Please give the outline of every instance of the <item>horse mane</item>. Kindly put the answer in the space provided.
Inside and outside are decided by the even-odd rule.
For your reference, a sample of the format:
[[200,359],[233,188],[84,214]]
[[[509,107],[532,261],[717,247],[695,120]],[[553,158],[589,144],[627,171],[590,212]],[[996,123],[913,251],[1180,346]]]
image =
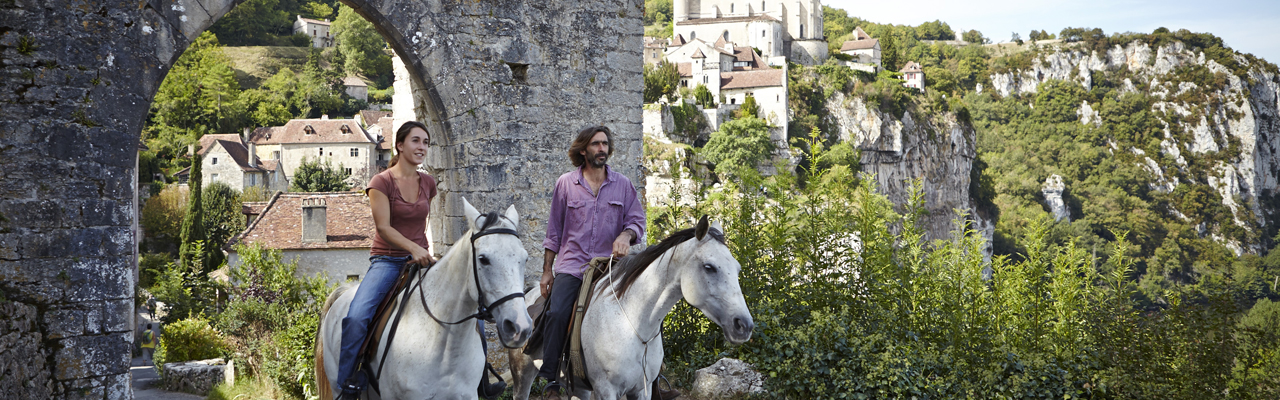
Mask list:
[[[636,254],[623,257],[613,268],[609,275],[617,274],[618,282],[614,288],[620,298],[646,269],[664,253],[678,245],[695,237],[695,228],[688,228],[676,232],[654,245],[648,247]],[[722,244],[726,243],[723,233],[717,229],[708,229],[707,235]],[[608,286],[603,284],[598,287]]]
[[491,211],[483,215],[485,221],[483,225],[476,229],[475,233],[480,233],[496,224],[499,219],[499,214],[495,211]]

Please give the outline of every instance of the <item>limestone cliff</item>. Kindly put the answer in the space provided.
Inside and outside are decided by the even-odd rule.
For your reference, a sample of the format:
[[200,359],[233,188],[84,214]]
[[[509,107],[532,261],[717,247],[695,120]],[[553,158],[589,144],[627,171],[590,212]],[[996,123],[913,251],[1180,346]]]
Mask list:
[[937,115],[922,115],[918,112],[906,111],[901,119],[868,106],[862,98],[847,96],[837,90],[826,102],[829,125],[838,128],[839,140],[852,144],[861,151],[861,167],[863,172],[874,175],[880,191],[896,204],[907,204],[911,183],[919,179],[923,191],[924,207],[927,214],[923,220],[927,240],[948,238],[955,227],[954,222],[962,210],[968,211],[974,228],[983,235],[989,245],[985,253],[989,254],[994,224],[974,211],[976,207],[970,195],[970,175],[976,153],[976,132],[968,122],[958,120],[955,114],[948,112]]
[[[1075,81],[1089,91],[1099,78],[1121,81],[1118,91],[1140,93],[1151,97],[1151,109],[1163,126],[1163,137],[1159,138],[1159,155],[1137,148],[1123,149],[1139,155],[1141,163],[1152,175],[1151,189],[1167,193],[1175,190],[1181,184],[1208,184],[1234,216],[1229,223],[1243,229],[1247,235],[1219,235],[1212,222],[1198,226],[1201,234],[1213,237],[1238,253],[1260,251],[1267,236],[1260,233],[1271,225],[1275,225],[1277,180],[1280,175],[1280,123],[1277,98],[1280,93],[1280,80],[1274,66],[1235,54],[1224,60],[1215,60],[1176,41],[1153,48],[1137,40],[1124,47],[1116,45],[1104,53],[1082,50],[1068,46],[1042,49],[1029,68],[991,75],[991,90],[1003,96],[1037,92],[1039,84],[1052,79]],[[1100,124],[1096,112],[1101,105],[1084,102],[1078,112],[1082,124]],[[1199,168],[1187,161],[1193,157],[1208,161],[1209,168]],[[1191,211],[1172,208],[1170,214],[1184,220]]]

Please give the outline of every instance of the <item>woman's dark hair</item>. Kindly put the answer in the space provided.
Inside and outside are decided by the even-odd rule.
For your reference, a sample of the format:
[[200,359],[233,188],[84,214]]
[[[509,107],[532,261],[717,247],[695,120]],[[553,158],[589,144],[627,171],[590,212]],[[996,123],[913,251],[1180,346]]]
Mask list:
[[614,150],[612,131],[608,127],[601,125],[586,128],[580,131],[568,150],[568,155],[574,167],[581,167],[586,161],[585,156],[581,153],[586,149],[597,132],[605,132],[608,142],[608,154],[611,156]]
[[419,128],[426,132],[428,141],[430,138],[430,132],[423,123],[416,121],[407,121],[402,124],[395,134],[393,149],[393,156],[389,162],[388,168],[393,167],[397,164],[399,156],[399,152],[396,146],[404,142],[405,138],[409,136],[409,132],[414,128]]

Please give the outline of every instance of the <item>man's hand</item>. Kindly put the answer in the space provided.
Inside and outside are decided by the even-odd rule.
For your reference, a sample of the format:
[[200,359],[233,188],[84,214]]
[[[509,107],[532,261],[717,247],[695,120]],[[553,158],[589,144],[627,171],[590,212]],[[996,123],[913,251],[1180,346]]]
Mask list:
[[549,272],[544,272],[541,278],[539,286],[540,288],[541,294],[544,299],[549,299],[550,289],[551,291],[551,286],[554,280],[554,274]]
[[626,255],[630,247],[630,244],[635,235],[631,230],[625,230],[614,240],[612,247],[612,255],[616,258],[620,258]]

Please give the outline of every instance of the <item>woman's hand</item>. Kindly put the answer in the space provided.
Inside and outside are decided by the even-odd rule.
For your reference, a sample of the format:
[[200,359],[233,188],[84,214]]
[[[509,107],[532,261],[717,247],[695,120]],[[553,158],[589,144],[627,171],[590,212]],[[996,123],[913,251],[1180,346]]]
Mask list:
[[435,263],[436,261],[426,249],[419,246],[412,246],[414,247],[411,251],[411,256],[412,258],[410,262],[423,267],[428,267]]

